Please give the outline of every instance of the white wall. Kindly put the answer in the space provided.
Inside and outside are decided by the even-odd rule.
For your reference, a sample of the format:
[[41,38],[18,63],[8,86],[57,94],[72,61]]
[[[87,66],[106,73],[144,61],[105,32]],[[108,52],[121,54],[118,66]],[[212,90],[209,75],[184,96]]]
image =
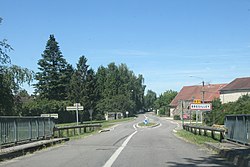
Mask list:
[[250,94],[250,92],[234,92],[236,93],[221,94],[220,95],[220,99],[223,105],[223,103],[225,103],[237,101],[239,97],[241,97],[243,95]]

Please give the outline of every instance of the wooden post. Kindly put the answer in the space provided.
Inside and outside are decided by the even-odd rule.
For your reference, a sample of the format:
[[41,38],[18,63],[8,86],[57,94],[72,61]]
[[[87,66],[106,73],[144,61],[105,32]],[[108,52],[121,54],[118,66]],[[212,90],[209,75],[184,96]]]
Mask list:
[[211,135],[213,139],[215,139],[214,132],[215,131],[211,130]]

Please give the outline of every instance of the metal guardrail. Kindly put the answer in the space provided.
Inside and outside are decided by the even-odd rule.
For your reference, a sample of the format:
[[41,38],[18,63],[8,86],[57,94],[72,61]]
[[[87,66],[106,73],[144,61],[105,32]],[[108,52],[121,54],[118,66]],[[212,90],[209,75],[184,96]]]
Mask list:
[[[80,135],[80,134],[88,132],[93,131],[96,129],[98,129],[103,125],[99,124],[88,124],[84,125],[74,126],[58,127],[55,127],[54,130],[54,135],[56,136],[56,132],[58,136],[57,137],[66,137],[75,136],[76,134]],[[65,133],[66,130],[66,135]]]
[[183,129],[184,129],[193,133],[196,134],[202,135],[203,134],[204,136],[208,136],[208,131],[211,132],[211,134],[210,132],[212,138],[216,140],[215,134],[216,132],[220,134],[219,141],[221,142],[224,138],[224,134],[225,130],[224,129],[220,129],[209,127],[200,126],[186,125],[187,124],[183,125]]
[[0,118],[0,146],[12,144],[17,144],[21,142],[23,142],[37,140],[53,137],[53,130],[55,125],[54,120],[53,118],[32,117],[11,117],[3,116],[1,117]]
[[244,144],[250,144],[250,116],[249,114],[247,115],[227,115],[225,118],[225,125],[227,129],[227,131],[226,136],[228,140],[230,140]]

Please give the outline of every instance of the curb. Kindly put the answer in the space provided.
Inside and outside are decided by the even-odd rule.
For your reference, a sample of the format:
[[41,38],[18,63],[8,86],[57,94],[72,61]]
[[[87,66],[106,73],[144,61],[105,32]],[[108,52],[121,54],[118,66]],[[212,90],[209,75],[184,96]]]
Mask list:
[[148,126],[139,126],[139,122],[138,124],[137,122],[136,127],[141,128],[152,128],[156,127],[160,125],[160,123],[154,124],[156,125]]
[[106,132],[110,131],[110,129],[102,129],[104,130],[100,130],[99,133]]
[[235,165],[239,167],[246,167],[250,166],[250,149],[242,148],[236,146],[236,148],[223,148],[222,144],[221,143],[217,144],[211,143],[204,143],[204,144],[207,148],[212,150],[218,153],[221,157],[225,158],[231,162]]
[[69,138],[54,138],[56,139],[47,140],[43,140],[34,142],[21,145],[19,145],[2,149],[0,151],[0,161],[17,157],[22,156],[29,152],[34,152],[50,146],[64,142],[69,141]]

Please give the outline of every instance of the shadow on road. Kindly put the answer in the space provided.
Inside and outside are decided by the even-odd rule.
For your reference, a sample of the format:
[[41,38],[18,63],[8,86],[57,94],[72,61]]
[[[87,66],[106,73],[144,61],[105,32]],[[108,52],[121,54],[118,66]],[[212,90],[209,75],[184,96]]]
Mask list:
[[185,160],[186,161],[182,163],[180,162],[165,162],[171,167],[195,167],[206,166],[210,166],[227,167],[234,167],[234,165],[233,165],[227,161],[221,158],[219,158],[216,156],[211,156],[209,157],[200,157],[200,159],[194,159],[188,158],[184,158]]

